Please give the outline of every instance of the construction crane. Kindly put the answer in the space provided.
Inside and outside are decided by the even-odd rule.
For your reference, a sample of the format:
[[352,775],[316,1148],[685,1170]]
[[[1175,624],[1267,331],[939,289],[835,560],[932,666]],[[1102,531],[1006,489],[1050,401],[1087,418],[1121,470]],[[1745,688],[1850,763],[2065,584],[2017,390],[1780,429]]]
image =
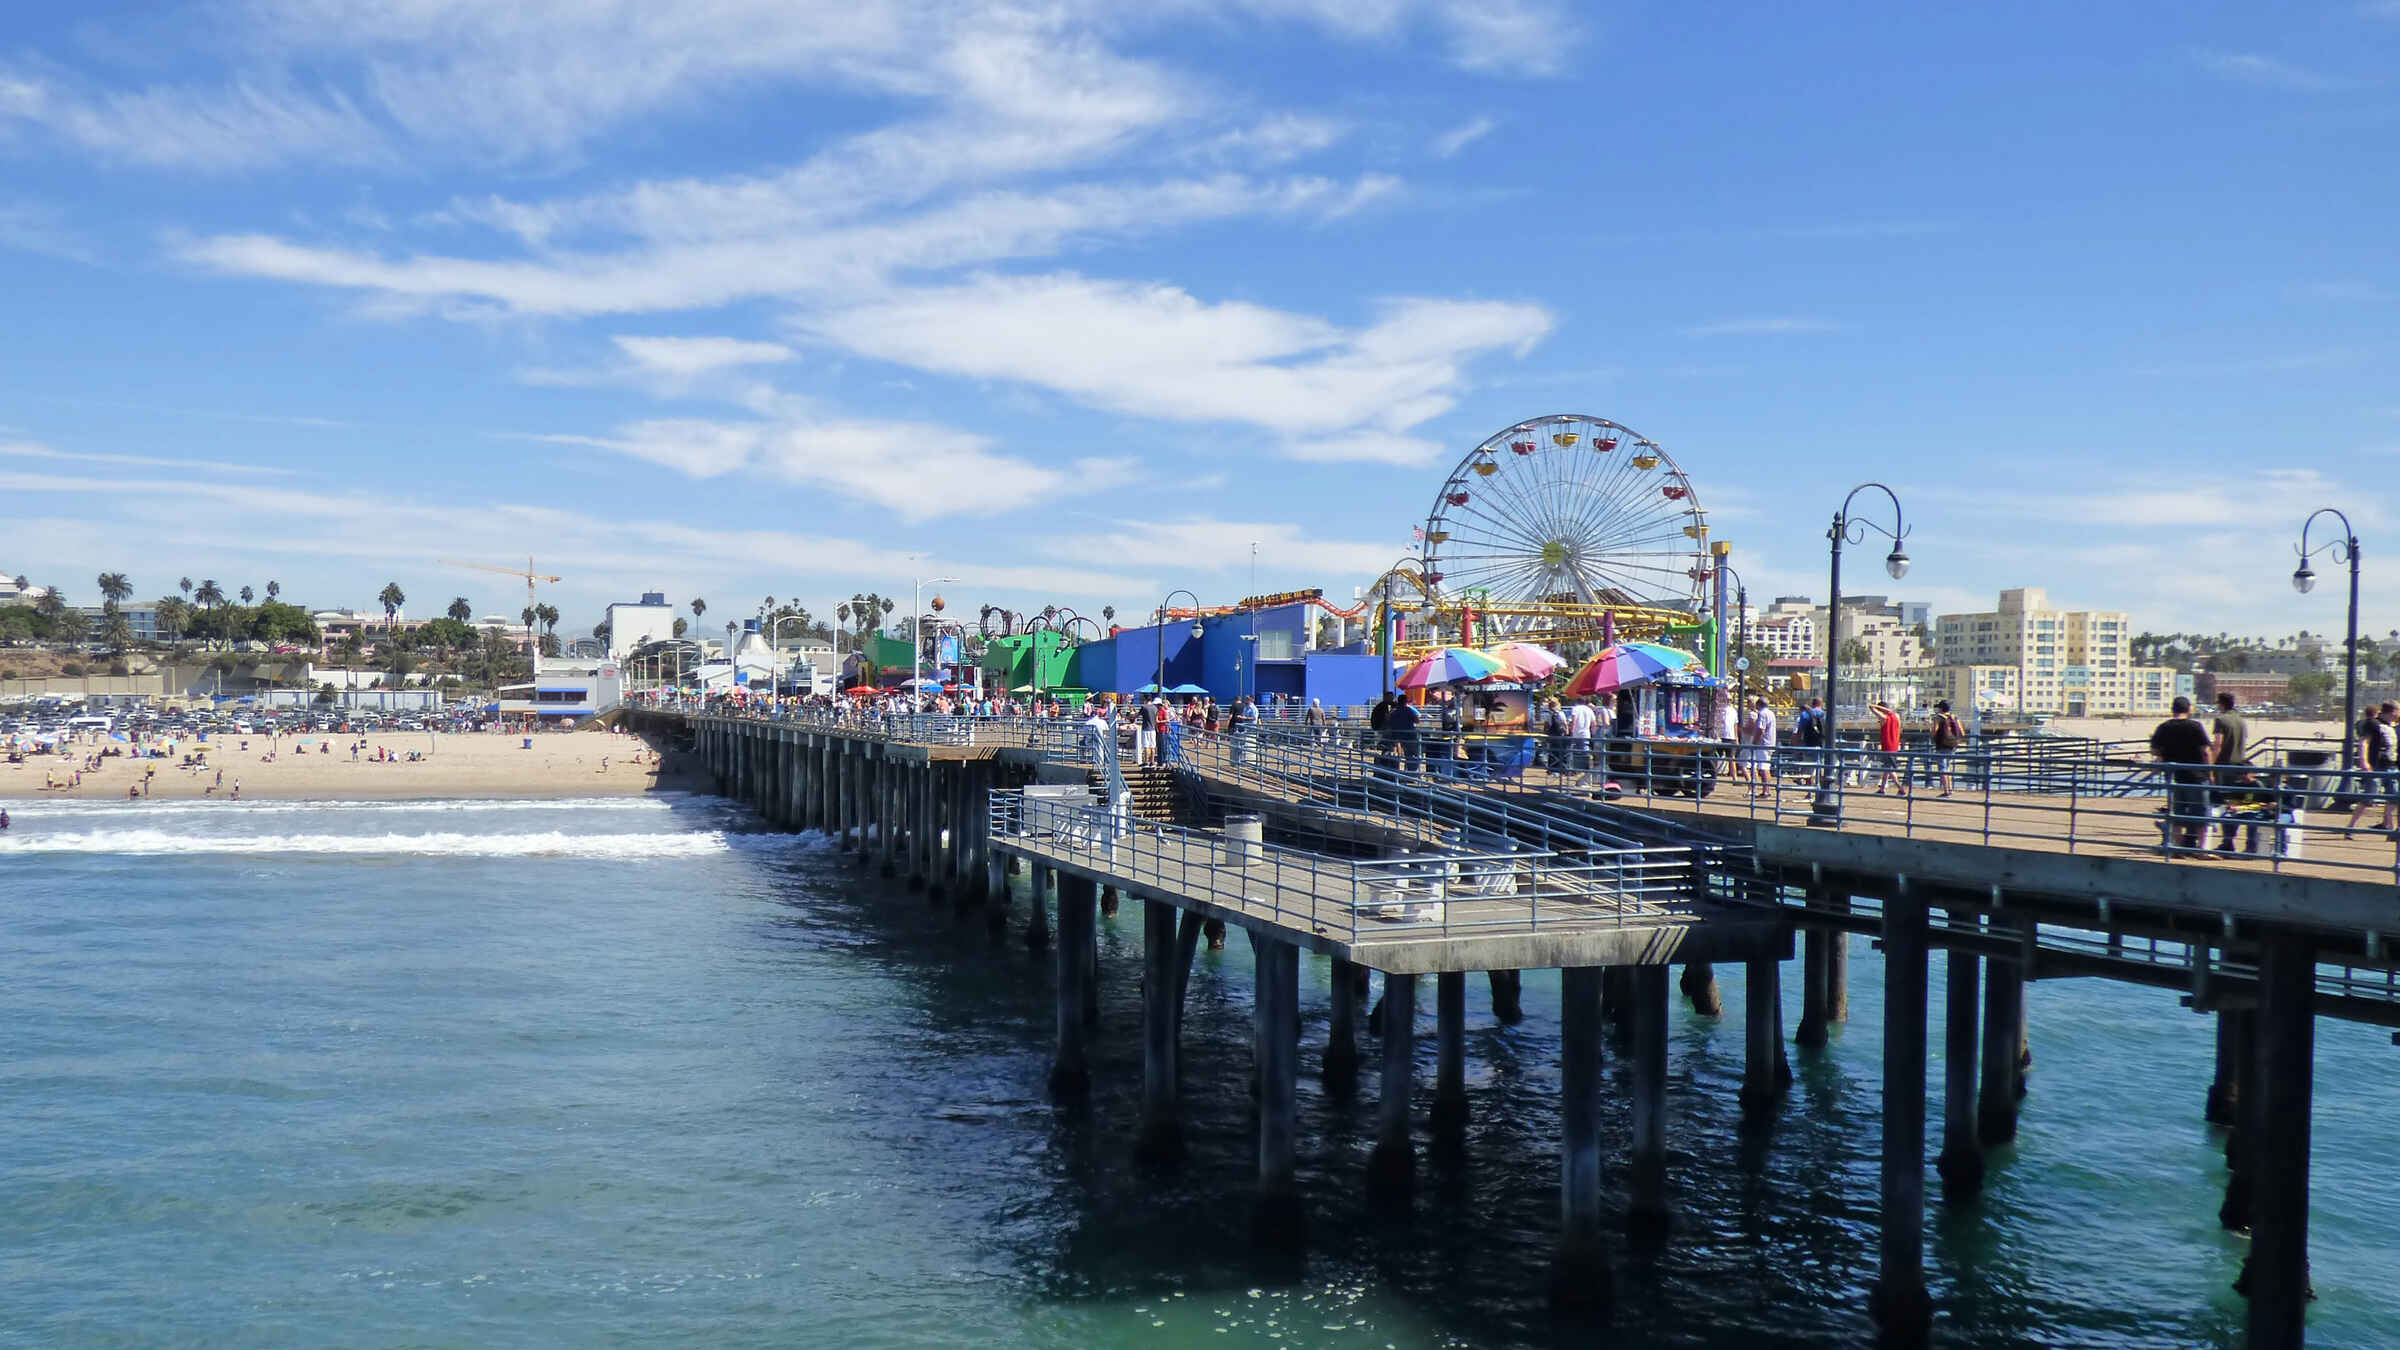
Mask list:
[[[527,568],[520,569],[456,560],[443,560],[445,565],[524,578],[528,589],[528,611],[537,607],[536,583],[540,582],[557,583],[563,579],[558,575],[542,574],[535,570],[534,561],[529,555]],[[530,618],[527,622],[529,659],[539,653],[534,623]]]

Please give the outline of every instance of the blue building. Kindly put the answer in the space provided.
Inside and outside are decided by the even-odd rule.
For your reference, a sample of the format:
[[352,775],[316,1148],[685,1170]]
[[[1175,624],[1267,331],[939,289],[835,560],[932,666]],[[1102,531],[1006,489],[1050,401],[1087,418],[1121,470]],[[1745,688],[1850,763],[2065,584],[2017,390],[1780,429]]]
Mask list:
[[1361,644],[1333,650],[1314,645],[1318,611],[1307,599],[1227,614],[1121,629],[1108,638],[1083,644],[1074,655],[1072,681],[1093,692],[1131,695],[1160,678],[1162,645],[1164,687],[1198,685],[1222,703],[1247,694],[1266,702],[1276,698],[1319,699],[1329,707],[1372,703],[1382,689],[1382,661]]

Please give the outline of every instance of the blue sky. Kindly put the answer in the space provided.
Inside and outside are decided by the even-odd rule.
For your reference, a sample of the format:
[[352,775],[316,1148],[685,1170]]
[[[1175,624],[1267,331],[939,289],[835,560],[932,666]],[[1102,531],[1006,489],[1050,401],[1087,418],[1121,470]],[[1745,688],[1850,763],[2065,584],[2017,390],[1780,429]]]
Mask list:
[[905,593],[913,554],[956,603],[1144,610],[1175,585],[1217,602],[1259,587],[1355,587],[1401,554],[1458,457],[1512,421],[1559,411],[1614,417],[1677,458],[1757,594],[1824,591],[1824,523],[1851,483],[1881,478],[1907,505],[1916,569],[1904,593],[1958,610],[2018,583],[2167,629],[2338,630],[2339,594],[2291,594],[2292,540],[2309,508],[2348,508],[2365,541],[2367,630],[2400,626],[2400,551],[2387,489],[2400,462],[2400,1],[2291,6],[1574,6],[1534,0],[1168,0],[1150,5],[618,0],[236,0],[222,4],[15,6],[0,42],[1,565],[90,594],[103,566],[157,595],[184,573],[362,607],[393,578],[427,611],[463,591],[487,611],[517,606],[510,583],[442,562],[539,558],[572,629],[646,588],[736,616],[770,593],[825,609],[859,589]]

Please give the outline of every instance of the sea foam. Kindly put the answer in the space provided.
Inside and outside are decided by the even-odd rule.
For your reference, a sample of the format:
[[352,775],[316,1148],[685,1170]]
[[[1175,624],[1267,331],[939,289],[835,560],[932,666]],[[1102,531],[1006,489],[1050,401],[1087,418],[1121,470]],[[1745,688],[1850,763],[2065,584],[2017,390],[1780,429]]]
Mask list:
[[245,834],[188,833],[166,829],[138,828],[95,831],[12,831],[0,837],[0,856],[16,853],[79,853],[142,856],[240,855],[278,857],[536,857],[640,861],[688,858],[736,852],[808,851],[826,846],[822,834],[750,834],[710,830],[674,833],[604,833],[553,831],[513,833],[440,832],[361,834],[321,833]]

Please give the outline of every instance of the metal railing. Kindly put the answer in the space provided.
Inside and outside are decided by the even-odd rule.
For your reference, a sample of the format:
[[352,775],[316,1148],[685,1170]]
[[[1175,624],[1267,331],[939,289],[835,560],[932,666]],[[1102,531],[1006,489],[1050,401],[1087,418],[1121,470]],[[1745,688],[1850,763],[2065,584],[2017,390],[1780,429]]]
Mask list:
[[[1210,774],[1240,782],[1274,782],[1292,796],[1377,810],[1405,810],[1414,785],[1431,785],[1484,797],[1564,798],[1670,815],[1704,831],[1711,822],[1743,819],[1793,825],[1841,823],[1848,830],[2081,854],[2143,856],[2373,881],[2400,881],[2400,835],[2352,827],[2353,807],[2366,803],[2361,826],[2377,821],[2387,801],[2400,816],[2400,776],[2265,762],[2225,766],[2175,766],[2089,748],[2051,759],[2031,759],[2018,751],[1837,748],[1829,790],[1818,788],[1829,758],[1822,747],[1596,737],[1588,741],[1510,734],[1325,730],[1299,734],[1263,727],[1247,745],[1197,748]],[[2254,759],[2283,753],[2263,747]]]
[[1568,853],[1506,845],[1489,851],[1443,850],[1386,858],[1345,857],[1186,826],[1123,819],[1102,808],[1001,789],[990,795],[994,844],[1172,899],[1205,902],[1282,925],[1351,941],[1396,937],[1456,936],[1654,922],[1690,914],[1694,899],[1689,883],[1693,862],[1684,850],[1652,847]]

